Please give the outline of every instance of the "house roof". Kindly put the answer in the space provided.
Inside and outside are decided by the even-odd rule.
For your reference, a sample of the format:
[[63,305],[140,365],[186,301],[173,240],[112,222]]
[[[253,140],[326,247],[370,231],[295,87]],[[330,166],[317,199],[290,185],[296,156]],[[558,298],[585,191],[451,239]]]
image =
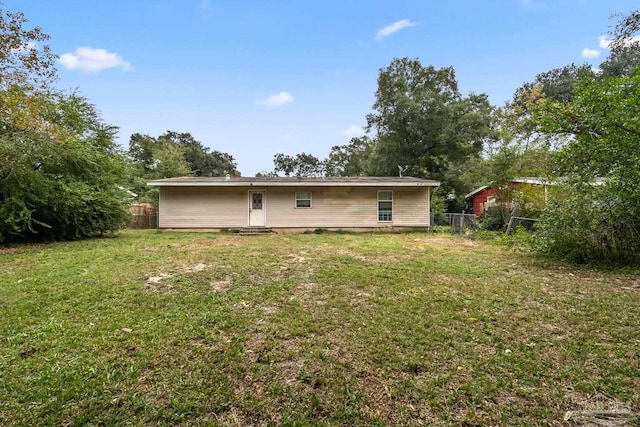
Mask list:
[[[518,177],[520,178],[515,178],[510,181],[510,183],[520,183],[536,185],[552,185],[553,183],[549,181],[544,178],[538,177]],[[487,189],[493,187],[490,185],[486,185],[481,187],[480,187],[465,195],[465,199],[474,196],[479,193]]]
[[473,196],[481,192],[490,187],[489,185],[485,185],[474,190],[466,195],[465,194],[465,199]]
[[375,187],[414,187],[418,186],[431,187],[436,187],[440,185],[439,181],[410,177],[229,177],[178,177],[149,181],[147,185],[160,187],[167,186],[178,187],[183,186],[232,187],[236,186],[243,187],[251,186],[258,187],[285,187],[289,186],[314,187],[350,186]]

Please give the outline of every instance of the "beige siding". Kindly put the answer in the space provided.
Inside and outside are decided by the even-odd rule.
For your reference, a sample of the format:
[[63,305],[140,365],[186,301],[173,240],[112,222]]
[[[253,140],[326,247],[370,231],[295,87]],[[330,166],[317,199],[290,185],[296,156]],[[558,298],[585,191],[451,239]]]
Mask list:
[[[248,191],[265,190],[266,227],[321,228],[388,227],[427,227],[429,223],[429,189],[424,187],[412,188],[393,188],[393,222],[378,222],[377,199],[377,188],[359,187],[322,187],[296,188],[286,187],[252,188],[163,187],[161,190],[159,228],[231,228],[246,227],[248,223]],[[295,191],[312,191],[312,208],[295,208]]]
[[248,206],[247,205],[247,188],[182,187],[164,187],[160,189],[159,228],[237,228],[247,226]]
[[378,222],[377,199],[377,188],[369,188],[353,187],[319,188],[297,189],[297,191],[312,191],[312,208],[295,208],[295,189],[288,188],[276,189],[272,188],[267,190],[267,223],[269,227],[316,227],[320,228],[361,227],[414,226],[428,226],[428,205],[427,190],[423,188],[414,190],[394,190],[394,220],[390,222]]

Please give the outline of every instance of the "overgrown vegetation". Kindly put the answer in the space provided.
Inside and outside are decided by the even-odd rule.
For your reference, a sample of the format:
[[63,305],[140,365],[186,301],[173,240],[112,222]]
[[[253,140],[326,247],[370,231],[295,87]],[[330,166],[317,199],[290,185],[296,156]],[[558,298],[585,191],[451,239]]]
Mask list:
[[541,235],[542,247],[546,252],[582,262],[597,262],[631,264],[640,264],[640,160],[640,69],[629,76],[582,80],[576,85],[573,101],[561,104],[548,101],[540,112],[539,121],[548,132],[573,135],[572,140],[555,155],[555,173],[560,185],[559,197],[554,198],[546,212]]
[[621,426],[640,423],[640,343],[636,328],[640,320],[640,285],[637,272],[625,270],[603,272],[555,263],[543,263],[483,240],[470,241],[445,235],[405,234],[311,234],[246,237],[223,235],[124,231],[119,237],[76,242],[16,246],[3,249],[0,256],[0,425],[404,425],[556,425],[594,421],[593,412],[606,410]]
[[55,76],[54,57],[46,46],[38,47],[37,43],[49,39],[39,28],[25,29],[26,19],[22,14],[4,12],[0,4],[0,242],[27,240],[71,239],[100,235],[119,229],[127,221],[126,198],[125,190],[127,166],[114,141],[116,129],[102,121],[94,106],[81,96],[61,93],[51,88]]

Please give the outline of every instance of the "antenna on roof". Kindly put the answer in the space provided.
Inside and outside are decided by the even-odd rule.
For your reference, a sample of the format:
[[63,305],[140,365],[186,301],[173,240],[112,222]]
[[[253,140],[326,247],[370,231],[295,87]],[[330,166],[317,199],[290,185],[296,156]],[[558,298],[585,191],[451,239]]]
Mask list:
[[405,165],[404,168],[402,166],[398,165],[399,172],[399,176],[401,177],[403,176],[403,172],[404,172],[408,169],[408,165]]

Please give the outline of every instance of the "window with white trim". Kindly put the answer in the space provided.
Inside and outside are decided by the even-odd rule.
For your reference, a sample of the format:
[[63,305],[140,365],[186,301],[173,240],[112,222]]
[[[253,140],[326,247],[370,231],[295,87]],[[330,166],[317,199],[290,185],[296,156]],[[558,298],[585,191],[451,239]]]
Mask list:
[[311,203],[312,195],[310,191],[302,191],[300,192],[296,192],[295,195],[295,207],[298,208],[311,208]]
[[378,207],[378,221],[383,222],[388,222],[392,221],[393,217],[393,190],[379,190],[377,194],[378,194],[378,201],[377,199]]

